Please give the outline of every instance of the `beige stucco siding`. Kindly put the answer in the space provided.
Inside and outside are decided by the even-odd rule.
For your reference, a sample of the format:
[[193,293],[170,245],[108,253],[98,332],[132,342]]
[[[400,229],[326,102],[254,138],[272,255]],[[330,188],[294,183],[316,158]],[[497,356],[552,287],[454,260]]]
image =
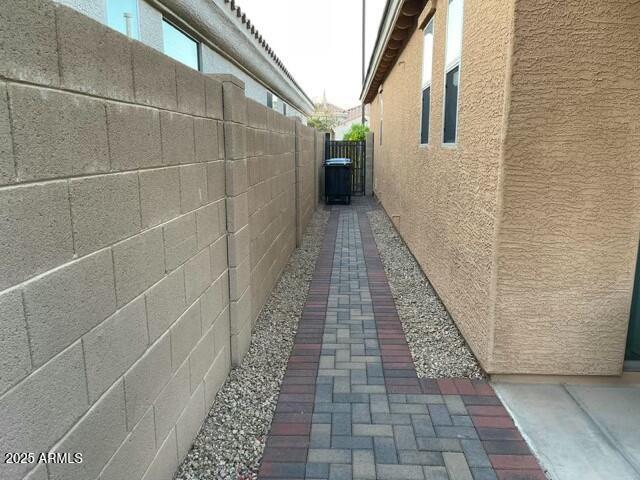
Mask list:
[[460,329],[485,368],[489,368],[492,306],[492,276],[498,179],[503,135],[506,72],[511,26],[511,7],[502,0],[466,2],[464,20],[464,42],[462,52],[458,144],[454,147],[441,145],[444,75],[443,69],[446,25],[446,2],[440,1],[434,17],[435,44],[431,101],[430,147],[419,146],[423,31],[415,31],[383,86],[383,132],[380,146],[380,94],[372,103],[372,125],[375,137],[375,191],[431,282],[439,293]]
[[492,368],[495,372],[561,374],[619,374],[622,367],[640,218],[640,3],[624,0],[602,2],[598,0],[536,1],[516,0],[510,111],[504,160],[503,206],[498,239],[495,346]]
[[[565,2],[512,0],[465,3],[457,147],[442,147],[443,60],[447,1],[438,2],[435,14],[435,44],[429,148],[419,146],[422,31],[415,31],[372,105],[372,126],[375,133],[375,191],[486,370],[491,373],[564,375],[618,375],[622,370],[640,223],[640,3],[627,1],[570,0]],[[380,118],[384,124],[380,146]]]

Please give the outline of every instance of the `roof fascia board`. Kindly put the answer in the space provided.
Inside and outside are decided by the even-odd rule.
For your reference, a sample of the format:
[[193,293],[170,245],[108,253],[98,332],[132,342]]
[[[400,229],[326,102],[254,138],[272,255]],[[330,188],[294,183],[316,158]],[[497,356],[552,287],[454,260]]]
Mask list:
[[391,0],[391,5],[384,19],[383,28],[379,32],[376,43],[363,88],[361,93],[360,100],[363,101],[367,95],[374,77],[378,69],[380,61],[388,43],[393,29],[400,14],[403,3],[403,0]]

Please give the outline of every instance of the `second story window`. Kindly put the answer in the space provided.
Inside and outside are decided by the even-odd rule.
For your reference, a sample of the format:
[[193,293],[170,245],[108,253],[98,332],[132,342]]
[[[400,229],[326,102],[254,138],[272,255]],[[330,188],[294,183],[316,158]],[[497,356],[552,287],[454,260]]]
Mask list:
[[462,42],[463,16],[464,0],[448,0],[447,23],[446,45],[445,64],[445,87],[444,110],[444,120],[443,143],[456,143],[457,139],[458,105],[460,73],[460,65]]
[[423,57],[422,72],[422,102],[421,121],[420,144],[429,144],[429,136],[430,114],[432,72],[433,58],[433,41],[434,37],[433,30],[433,19],[431,19],[424,30]]
[[163,19],[163,46],[165,54],[186,65],[198,71],[200,64],[199,47],[199,43],[181,30],[176,27],[165,19]]
[[138,10],[137,0],[107,0],[107,22],[108,26],[122,33],[131,38],[136,39],[140,38],[139,33]]

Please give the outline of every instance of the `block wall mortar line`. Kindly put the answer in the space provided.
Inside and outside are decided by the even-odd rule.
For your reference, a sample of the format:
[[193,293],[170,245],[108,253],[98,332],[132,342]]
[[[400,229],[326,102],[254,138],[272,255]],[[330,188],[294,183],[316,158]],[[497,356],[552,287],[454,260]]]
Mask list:
[[58,16],[59,6],[56,4],[53,12],[56,46],[56,55],[58,74],[58,88],[63,84],[62,71],[61,48],[61,44],[59,36],[59,31]]
[[[145,233],[151,230],[165,226],[179,219],[192,214],[196,211],[194,210],[188,212],[179,214],[179,215],[154,226],[144,229],[137,233],[125,238],[119,240],[114,243],[101,247],[96,250],[88,252],[84,254],[78,255],[74,253],[73,257],[63,263],[24,280],[17,284],[0,291],[0,294],[4,294],[14,290],[22,289],[26,285],[32,283],[61,270],[65,268],[70,264],[75,263],[98,253],[113,249],[112,247],[122,243],[134,237]],[[190,259],[188,259],[178,265],[170,272],[165,271],[166,275],[164,277],[182,267]],[[159,283],[162,279],[153,284],[142,293],[145,293]],[[69,182],[64,179],[53,180],[57,182],[65,182],[68,186]],[[115,266],[113,271],[114,277],[114,289],[115,287]],[[164,228],[162,228],[163,241],[164,243]],[[166,257],[163,253],[164,261],[166,266]],[[37,183],[46,183],[44,182],[32,182],[32,184]],[[134,299],[139,297],[138,294]],[[12,186],[14,189],[16,186]]]
[[107,155],[109,166],[108,172],[112,172],[113,170],[112,154],[111,141],[111,133],[109,127],[109,119],[107,105],[105,102],[103,106],[105,118],[105,131],[107,138]]
[[24,377],[27,378],[34,370],[34,364],[32,348],[32,343],[31,334],[29,326],[29,322],[27,320],[27,313],[24,295],[24,289],[20,286],[19,292],[21,300],[21,304],[24,320],[25,326],[25,330],[27,335],[28,347],[30,363],[30,368],[29,373]]
[[[141,228],[141,233],[145,231],[144,226],[144,222],[142,212],[142,202],[140,174],[140,170],[133,170],[136,172],[137,186],[139,213],[139,217]],[[164,260],[164,247],[163,249],[163,263],[165,263],[165,274],[166,272],[166,263]]]
[[16,149],[14,135],[13,116],[11,100],[9,94],[9,87],[8,89],[9,82],[5,82],[5,99],[7,103],[8,118],[9,126],[9,134],[11,142],[11,150],[13,159],[14,171],[14,181],[16,185],[19,181],[18,174],[18,163],[16,155]]
[[[76,245],[76,240],[74,218],[72,204],[71,200],[70,181],[68,178],[60,179],[60,181],[65,181],[67,199],[69,211],[69,228],[70,228],[73,256],[71,260],[64,263],[55,268],[60,267],[78,259],[78,258],[82,258],[87,255],[78,256]],[[39,277],[37,275],[20,283],[20,285]],[[42,272],[42,276],[52,271],[54,269],[51,269],[45,272]]]
[[[181,164],[163,164],[152,166],[135,168],[124,170],[118,170],[99,172],[82,173],[57,177],[50,177],[2,185],[0,187],[0,192],[5,190],[55,182],[59,182],[80,179],[86,179],[103,176],[110,176],[143,172],[155,170],[174,168],[179,168],[183,166],[189,166],[206,164],[211,162],[192,162]],[[188,212],[182,213],[179,216],[195,211],[198,207]],[[155,226],[148,228],[154,228]]]
[[35,88],[50,91],[71,95],[77,95],[83,97],[114,103],[143,108],[155,109],[159,111],[163,111],[182,115],[205,119],[221,121],[221,119],[189,112],[180,112],[177,108],[173,109],[151,104],[141,103],[135,100],[126,100],[114,98],[97,94],[85,92],[62,86],[57,86],[47,85],[27,80],[13,78],[0,74],[0,81],[4,81],[7,85],[11,84],[20,85],[31,88]]
[[[83,417],[91,407],[91,406],[97,403],[98,399],[96,399],[96,402],[91,403],[91,397],[88,382],[88,374],[86,358],[86,352],[84,339],[84,335],[79,338],[82,352],[82,356],[83,362],[85,386],[87,398],[88,407],[87,411],[84,412]],[[77,425],[78,421],[75,421],[68,431],[70,431]],[[103,394],[107,393],[105,391]],[[70,346],[74,344],[72,343]],[[64,436],[60,439],[64,438]]]

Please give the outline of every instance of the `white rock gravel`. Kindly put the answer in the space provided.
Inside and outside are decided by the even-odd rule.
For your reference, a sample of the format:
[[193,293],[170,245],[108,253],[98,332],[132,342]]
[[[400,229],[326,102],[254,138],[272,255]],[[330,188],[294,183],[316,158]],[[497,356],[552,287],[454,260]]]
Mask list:
[[379,207],[367,213],[378,248],[416,368],[418,376],[435,378],[450,377],[482,378],[484,373],[441,301],[384,211]]
[[293,343],[295,335],[324,235],[329,212],[319,209],[313,216],[303,240],[302,246],[295,250],[270,296],[257,321],[249,350],[240,367],[233,369],[219,392],[204,424],[176,475],[175,480],[204,480],[221,479],[248,480],[257,478],[257,472],[263,454],[265,437],[269,430],[277,402],[279,390]]

